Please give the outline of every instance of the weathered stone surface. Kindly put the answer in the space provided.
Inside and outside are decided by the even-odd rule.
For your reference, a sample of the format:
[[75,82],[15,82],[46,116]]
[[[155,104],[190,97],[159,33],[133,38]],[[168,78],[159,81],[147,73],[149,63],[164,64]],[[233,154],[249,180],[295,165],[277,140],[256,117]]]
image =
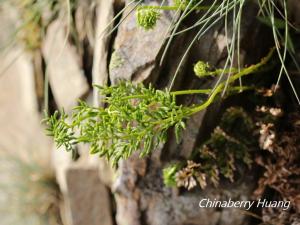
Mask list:
[[140,225],[142,220],[143,220],[139,201],[141,192],[136,186],[140,176],[143,177],[145,176],[146,168],[147,164],[145,159],[139,159],[137,154],[135,154],[127,160],[122,160],[119,165],[119,173],[117,178],[114,183],[113,190],[115,194],[116,200],[117,211],[116,220],[118,225]]
[[[108,51],[110,39],[110,36],[107,36],[107,34],[113,26],[108,27],[114,16],[114,11],[113,6],[114,0],[107,0],[105,1],[101,1],[97,7],[97,16],[95,40],[94,55],[93,66],[92,73],[93,83],[102,86],[107,85],[108,77],[108,69],[107,71],[108,65]],[[95,106],[99,106],[99,98],[101,97],[96,88],[93,93],[94,103]],[[108,28],[105,30],[103,29]]]
[[71,153],[66,151],[64,148],[57,149],[56,145],[55,147],[54,145],[51,154],[52,158],[51,160],[56,174],[56,178],[62,192],[65,196],[67,193],[66,174],[67,169],[72,165],[72,162]]
[[[21,55],[19,49],[12,49],[5,55],[0,52],[0,71],[3,72],[0,76],[0,104],[1,108],[0,113],[0,151],[1,169],[0,173],[1,185],[13,186],[13,182],[15,182],[16,177],[12,178],[12,174],[4,173],[10,171],[14,173],[10,164],[6,159],[12,156],[16,156],[15,160],[22,159],[27,163],[35,159],[43,165],[48,166],[49,162],[51,146],[51,140],[44,135],[44,129],[41,125],[40,121],[41,119],[36,110],[35,104],[35,100],[32,95],[33,90],[32,83],[32,65],[29,55],[27,59],[27,54]],[[0,214],[1,220],[0,225],[13,224],[13,213],[1,210]],[[7,195],[2,186],[0,196],[0,205],[5,198],[17,197],[15,196],[5,196]],[[21,162],[19,166],[25,167]],[[6,205],[8,201],[4,201]]]
[[101,182],[98,175],[98,170],[96,169],[81,167],[70,167],[67,172],[68,199],[70,204],[72,225],[112,225],[111,204],[108,191],[104,185]]
[[31,55],[25,52],[20,56],[18,60],[19,68],[20,66],[20,71],[22,71],[21,81],[22,89],[21,91],[23,92],[22,96],[23,100],[23,104],[25,109],[30,114],[36,115],[38,111],[38,105],[36,93],[35,70],[34,72],[34,70],[33,59]]
[[140,225],[144,224],[159,225],[180,225],[184,224],[205,225],[217,225],[215,224],[229,225],[233,224],[237,225],[248,224],[246,216],[233,208],[223,209],[217,210],[213,208],[199,208],[199,201],[204,198],[225,200],[232,199],[248,199],[255,185],[252,179],[235,184],[222,184],[219,189],[211,188],[204,190],[199,190],[179,193],[169,188],[166,188],[162,182],[162,174],[159,162],[149,161],[142,159],[131,158],[120,165],[120,175],[115,183],[115,187],[117,207],[117,221],[118,225]]
[[[76,50],[69,42],[65,42],[66,34],[62,20],[56,20],[48,28],[46,37],[44,41],[42,50],[47,66],[47,71],[51,88],[56,102],[59,108],[63,108],[68,112],[77,104],[77,100],[87,94],[89,87],[86,79],[81,68],[80,58],[77,54]],[[54,146],[51,153],[52,155],[52,163],[55,170],[57,180],[65,199],[68,199],[67,175],[66,174],[68,170],[73,164],[72,157],[70,152],[66,152],[64,148],[58,149]],[[68,225],[71,225],[71,211],[67,200],[63,206],[66,214],[66,218]]]
[[94,34],[94,26],[93,24],[95,17],[94,13],[96,5],[96,1],[92,0],[86,0],[82,1],[78,1],[76,4],[76,11],[74,16],[75,18],[74,24],[75,23],[76,32],[78,39],[78,44],[83,45],[84,42],[87,41],[94,47],[94,43],[95,39]]
[[55,21],[49,26],[45,40],[43,46],[43,52],[47,65],[47,69],[49,77],[49,81],[53,92],[54,97],[59,107],[63,107],[68,112],[76,103],[78,98],[80,98],[88,92],[89,88],[86,79],[81,68],[80,61],[78,57],[74,48],[67,42],[65,42],[65,34],[62,23],[58,21]]
[[[173,133],[169,135],[168,143],[161,149],[153,154],[151,158],[145,159],[140,163],[139,157],[133,156],[128,160],[121,163],[119,170],[119,176],[115,182],[115,187],[117,206],[117,219],[118,225],[140,225],[144,224],[153,225],[165,224],[180,225],[213,225],[248,224],[248,217],[234,209],[219,210],[215,209],[199,209],[198,204],[202,198],[223,199],[249,199],[255,186],[253,177],[246,176],[238,183],[230,184],[221,182],[220,188],[209,187],[204,190],[197,190],[189,192],[178,190],[174,191],[164,186],[162,180],[162,168],[173,159],[182,160],[189,157],[192,151],[196,148],[200,141],[204,141],[217,121],[222,104],[217,104],[193,116],[187,123],[187,127],[182,136],[181,143],[177,146]],[[187,58],[186,67],[181,78],[177,81],[176,89],[189,89],[210,88],[216,83],[217,79],[199,79],[193,75],[193,66],[198,60],[207,61],[211,66],[220,67],[224,66],[227,55],[226,50],[226,41],[231,42],[224,35],[224,25],[220,23],[196,42]],[[256,9],[251,7],[245,13],[246,17],[253,18],[243,22],[241,37],[241,66],[253,62],[258,62],[265,48],[261,48],[259,52],[249,51],[250,55],[245,55],[245,51],[249,49],[254,43],[244,41],[249,34],[256,36],[261,29],[255,22]],[[152,55],[145,50],[138,50],[138,43],[129,48],[116,48],[121,64],[118,68],[122,74],[110,73],[111,79],[127,79],[134,80],[135,73],[131,66],[125,65],[132,60],[134,64],[139,54],[143,59],[142,53]],[[179,100],[180,103],[190,104],[201,104],[207,97],[190,96]],[[172,78],[172,74],[167,74],[164,68],[164,74],[160,74],[156,83],[159,87],[163,87]],[[191,30],[184,42],[190,43],[189,37],[194,37],[195,32]],[[127,28],[127,34],[134,34],[134,18],[131,29]],[[169,66],[168,71],[172,71],[177,64]],[[124,39],[134,38],[130,35],[125,35]],[[144,38],[143,34],[139,34],[140,42]],[[165,62],[169,64],[174,61],[170,59]],[[172,55],[180,54],[175,50]],[[256,41],[254,45],[260,45]],[[163,65],[166,69],[169,65]],[[232,31],[228,30],[229,36]],[[233,66],[237,66],[235,61]]]
[[[161,48],[165,41],[166,33],[172,19],[171,14],[164,12],[158,21],[156,27],[152,30],[146,31],[142,28],[137,26],[135,12],[132,12],[123,22],[119,27],[114,47],[115,51],[114,54],[118,57],[113,57],[119,59],[117,63],[112,61],[110,63],[110,67],[109,71],[112,84],[114,84],[120,80],[131,80],[135,82],[140,82],[147,79],[155,71],[157,58]],[[123,15],[124,18],[132,8],[128,8]],[[152,4],[160,4],[153,0]]]
[[0,81],[0,103],[1,107],[0,114],[0,145],[2,150],[6,149],[10,151],[22,152],[23,149],[33,148],[38,149],[46,149],[50,151],[50,140],[45,135],[40,123],[40,118],[37,111],[36,105],[36,101],[34,93],[32,63],[29,56],[25,53],[22,53],[22,49],[13,49],[5,56],[1,55],[0,70],[5,72],[1,74]]
[[[12,49],[8,54],[3,56],[0,71],[2,72],[1,76],[8,76],[19,77],[20,80],[15,84],[21,89],[17,92],[21,92],[19,101],[21,105],[19,107],[26,111],[27,114],[32,114],[36,116],[38,111],[38,106],[35,87],[35,79],[34,72],[33,59],[32,55],[20,47],[15,47],[17,48]],[[13,89],[10,93],[17,90]],[[14,75],[9,75],[10,72]],[[21,75],[18,74],[23,74]]]

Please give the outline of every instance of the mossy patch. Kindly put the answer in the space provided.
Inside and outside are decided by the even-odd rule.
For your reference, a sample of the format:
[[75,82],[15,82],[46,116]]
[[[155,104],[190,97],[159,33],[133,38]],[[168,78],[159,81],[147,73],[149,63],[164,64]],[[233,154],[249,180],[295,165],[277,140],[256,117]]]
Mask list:
[[124,60],[117,51],[114,51],[111,56],[110,65],[109,63],[109,68],[110,70],[115,69],[120,67],[124,64]]

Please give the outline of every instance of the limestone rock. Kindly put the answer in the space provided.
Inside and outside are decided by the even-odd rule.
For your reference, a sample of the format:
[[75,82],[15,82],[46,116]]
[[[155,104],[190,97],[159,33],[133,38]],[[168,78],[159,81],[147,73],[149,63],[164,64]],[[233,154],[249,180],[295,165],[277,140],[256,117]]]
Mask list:
[[[110,23],[114,16],[113,3],[115,2],[112,0],[108,0],[104,1],[101,1],[97,7],[97,17],[96,28],[95,41],[94,56],[92,72],[93,83],[102,86],[106,85],[108,80],[108,72],[107,68],[109,41],[110,43],[110,36],[106,36],[111,27],[109,27],[105,32],[104,30]],[[99,106],[99,94],[96,88],[93,93],[94,103],[95,106]]]
[[86,79],[81,68],[79,58],[77,57],[75,49],[67,42],[65,42],[65,34],[62,23],[58,21],[55,21],[49,26],[45,40],[43,46],[43,54],[45,58],[47,65],[47,71],[49,76],[49,80],[53,93],[55,99],[59,107],[63,107],[68,112],[76,103],[78,98],[80,98],[88,92],[89,87]]
[[[167,12],[163,12],[154,29],[146,31],[142,28],[137,26],[135,12],[132,12],[126,17],[132,8],[128,8],[123,14],[123,23],[119,26],[117,35],[114,46],[114,56],[111,61],[109,71],[112,84],[116,83],[120,80],[131,80],[135,82],[140,82],[146,80],[155,71],[156,65],[156,61],[162,46],[164,43],[168,28],[172,19],[172,15]],[[158,1],[152,1],[153,4],[159,4]],[[118,63],[114,61],[117,59]]]
[[20,57],[18,60],[20,71],[22,71],[21,81],[22,89],[22,97],[25,110],[29,113],[34,114],[36,115],[38,111],[38,103],[36,94],[35,79],[33,60],[32,56],[29,54],[24,52]]
[[102,184],[98,175],[98,170],[89,168],[79,167],[70,167],[67,172],[67,176],[68,198],[71,211],[71,217],[72,225],[112,225],[111,205],[108,191],[104,185]]
[[95,17],[94,13],[96,4],[96,1],[92,0],[86,0],[84,1],[78,1],[76,4],[76,9],[74,17],[75,21],[74,20],[76,30],[76,34],[78,38],[78,44],[82,46],[85,41],[88,41],[92,48],[93,46],[94,48],[94,43],[95,39],[94,34],[94,28],[93,24]]
[[255,185],[252,177],[249,177],[238,184],[223,183],[219,188],[207,188],[206,190],[184,191],[179,194],[170,188],[165,187],[162,181],[162,174],[157,162],[153,162],[145,163],[146,159],[135,159],[124,160],[120,167],[120,174],[115,187],[117,207],[117,219],[118,225],[140,225],[144,224],[159,225],[180,225],[184,224],[195,225],[214,225],[216,224],[229,225],[233,224],[238,225],[244,225],[249,224],[245,215],[232,208],[218,210],[215,208],[199,208],[199,201],[204,198],[225,200],[232,199],[239,199],[248,200]]
[[[0,174],[1,184],[8,185],[14,187],[15,175],[9,174],[8,171],[15,172],[11,170],[15,167],[8,166],[11,162],[7,158],[15,157],[15,166],[20,166],[20,168],[27,168],[22,163],[30,163],[36,160],[43,165],[48,166],[51,147],[51,140],[45,136],[44,129],[41,125],[40,121],[41,119],[37,112],[34,91],[31,56],[24,53],[18,49],[13,48],[6,54],[0,53],[0,71],[2,72],[0,76],[0,103],[1,107],[0,114],[0,150],[1,170]],[[0,214],[1,220],[0,224],[13,224],[11,216],[14,216],[13,211],[9,210],[1,210]],[[7,192],[7,194],[2,187],[0,195],[0,201],[8,197],[16,197]],[[11,169],[6,170],[6,166]],[[48,173],[49,171],[44,171]]]
[[49,150],[50,139],[46,137],[40,123],[41,118],[39,116],[37,110],[37,101],[35,96],[33,66],[29,55],[18,48],[19,49],[13,49],[5,56],[1,55],[0,69],[3,73],[1,75],[1,83],[0,87],[1,91],[0,96],[0,103],[1,107],[0,114],[0,132],[1,148],[10,151],[22,152],[22,150],[32,148]]
[[62,192],[65,196],[67,193],[66,174],[67,169],[72,165],[72,161],[71,154],[72,153],[68,152],[62,147],[58,149],[56,148],[58,147],[54,146],[51,152],[52,158],[52,163],[56,174],[56,178]]

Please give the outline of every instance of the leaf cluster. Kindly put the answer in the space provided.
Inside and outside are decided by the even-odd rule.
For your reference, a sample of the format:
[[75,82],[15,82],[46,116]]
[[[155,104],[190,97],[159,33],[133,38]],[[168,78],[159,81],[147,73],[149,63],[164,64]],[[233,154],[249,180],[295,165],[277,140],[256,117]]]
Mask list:
[[92,107],[81,101],[78,106],[74,109],[73,114],[69,117],[63,111],[58,118],[58,112],[51,116],[47,116],[45,120],[48,127],[48,135],[52,135],[58,146],[63,146],[68,150],[73,150],[76,143],[91,143],[90,154],[99,154],[99,156],[105,156],[116,165],[121,158],[127,158],[135,151],[141,149],[140,156],[142,157],[148,155],[160,143],[165,142],[167,135],[167,131],[171,126],[175,126],[176,136],[179,136],[179,132],[185,128],[184,120],[190,111],[188,107],[177,105],[175,96],[168,91],[157,90],[150,86],[147,88],[141,84],[123,83],[116,86],[104,87],[97,86],[101,95],[108,96],[103,100],[107,107]]
[[[225,83],[220,83],[214,90],[210,89],[188,90],[170,92],[168,89],[164,90],[157,90],[150,85],[146,87],[142,84],[135,84],[128,82],[122,82],[114,86],[108,86],[102,87],[95,85],[99,91],[101,96],[107,96],[102,100],[105,107],[91,107],[81,100],[76,108],[75,107],[71,116],[66,115],[63,110],[60,114],[56,111],[52,116],[46,115],[45,121],[47,125],[48,135],[53,136],[58,147],[64,146],[69,151],[75,152],[75,145],[78,143],[89,143],[91,146],[91,154],[98,154],[105,157],[116,165],[121,158],[126,159],[135,151],[141,150],[140,155],[142,157],[150,154],[160,143],[165,143],[167,136],[167,132],[170,127],[174,127],[175,134],[177,141],[180,139],[180,133],[185,127],[184,120],[188,118],[193,114],[198,112],[208,107],[218,98],[225,87]],[[198,105],[185,106],[176,104],[176,96],[188,94],[210,94],[206,101]],[[257,71],[269,61],[275,49],[271,49],[268,55],[258,63],[243,69],[230,77],[229,83],[233,83],[242,76],[245,76]],[[249,87],[238,88],[232,87],[231,91],[247,90]]]

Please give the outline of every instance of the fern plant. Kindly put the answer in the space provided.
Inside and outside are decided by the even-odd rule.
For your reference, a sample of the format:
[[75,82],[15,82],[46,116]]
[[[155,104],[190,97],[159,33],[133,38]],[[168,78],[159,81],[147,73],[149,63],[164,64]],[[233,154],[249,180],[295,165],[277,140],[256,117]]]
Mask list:
[[[142,157],[148,155],[157,145],[166,141],[167,135],[167,131],[170,127],[174,127],[176,136],[179,139],[180,132],[185,128],[185,120],[194,114],[206,108],[213,103],[215,99],[219,97],[225,87],[225,82],[220,83],[214,90],[208,89],[175,91],[171,92],[167,89],[163,91],[157,90],[151,86],[146,87],[142,84],[135,84],[123,82],[115,86],[110,86],[104,87],[96,86],[102,96],[108,96],[102,101],[108,107],[92,107],[81,101],[70,117],[61,110],[60,117],[58,111],[51,115],[46,115],[45,121],[48,127],[48,135],[53,136],[58,147],[63,146],[70,151],[74,150],[74,146],[78,143],[89,143],[91,146],[91,154],[98,154],[112,161],[115,166],[119,160],[128,158],[134,151],[141,150],[140,155]],[[258,63],[244,69],[230,77],[230,83],[234,83],[239,78],[258,71],[269,61],[275,49],[272,49],[269,54]],[[176,104],[176,96],[187,94],[203,94],[208,95],[207,100],[198,105],[185,106]],[[240,87],[231,87],[230,92],[240,91]],[[245,87],[242,89],[249,89],[249,87]]]

